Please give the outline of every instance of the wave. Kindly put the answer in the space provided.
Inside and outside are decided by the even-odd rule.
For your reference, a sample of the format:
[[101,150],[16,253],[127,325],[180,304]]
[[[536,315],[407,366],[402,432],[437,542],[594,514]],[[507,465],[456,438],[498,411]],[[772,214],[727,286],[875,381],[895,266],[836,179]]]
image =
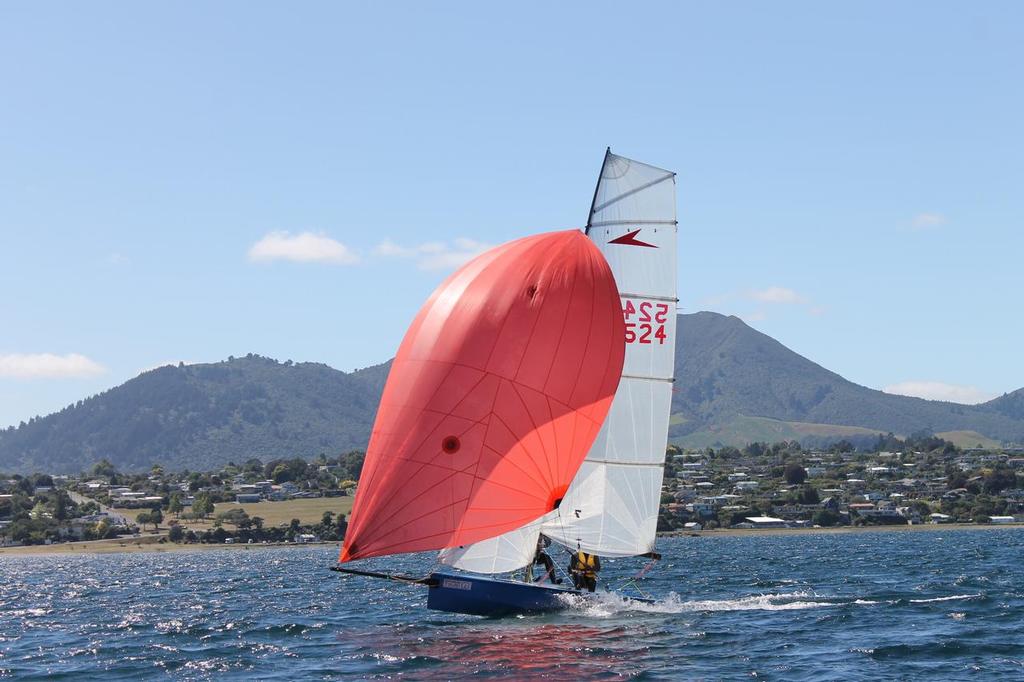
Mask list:
[[837,607],[852,603],[848,602],[826,601],[811,592],[798,591],[786,593],[768,593],[721,600],[683,600],[674,592],[663,599],[650,603],[624,598],[613,593],[596,593],[592,596],[583,597],[569,594],[563,598],[569,601],[571,608],[585,615],[593,617],[607,617],[627,612],[663,614],[722,612],[729,611],[779,611]]
[[671,593],[666,597],[651,603],[627,598],[611,592],[601,592],[585,596],[567,595],[562,598],[567,600],[572,610],[591,617],[608,617],[629,612],[659,614],[702,613],[741,611],[780,611],[831,608],[847,606],[866,606],[912,604],[924,604],[985,598],[980,594],[968,594],[919,599],[896,599],[838,598],[822,596],[809,591],[795,591],[782,593],[767,593],[715,600],[684,600],[676,593]]
[[910,603],[917,604],[964,600],[980,598],[984,595],[976,594],[967,594],[965,595],[956,595],[924,599],[911,599],[907,601]]

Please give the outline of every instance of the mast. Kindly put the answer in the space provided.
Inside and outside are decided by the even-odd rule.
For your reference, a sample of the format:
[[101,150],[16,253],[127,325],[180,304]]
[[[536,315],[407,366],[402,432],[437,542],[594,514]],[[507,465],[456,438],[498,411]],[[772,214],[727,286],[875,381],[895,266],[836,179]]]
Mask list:
[[601,186],[601,178],[604,172],[604,169],[611,155],[610,146],[608,146],[603,159],[597,182],[595,183],[595,187],[589,212],[586,225],[584,229],[584,233],[589,235],[592,219],[597,201],[598,193]]

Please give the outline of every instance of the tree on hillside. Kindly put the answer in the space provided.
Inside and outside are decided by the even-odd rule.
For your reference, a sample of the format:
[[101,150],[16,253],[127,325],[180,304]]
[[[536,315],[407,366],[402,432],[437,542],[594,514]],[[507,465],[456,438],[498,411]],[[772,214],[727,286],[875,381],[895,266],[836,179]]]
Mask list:
[[1016,487],[1017,476],[1014,470],[1004,465],[1000,465],[985,475],[983,481],[983,486],[986,493],[995,494],[1007,489],[1011,489]]
[[800,464],[793,462],[786,464],[784,471],[784,477],[788,484],[793,485],[798,485],[803,483],[807,477],[807,472]]
[[183,505],[179,494],[173,494],[170,498],[168,506],[168,513],[172,513],[175,514],[175,518],[179,518],[183,509]]
[[952,490],[963,488],[965,488],[968,482],[968,477],[966,473],[962,471],[952,471],[947,477],[947,489]]
[[150,522],[154,524],[154,529],[158,528],[159,524],[163,521],[163,515],[160,509],[158,508],[150,511]]
[[292,471],[284,464],[282,463],[277,465],[271,474],[271,478],[275,484],[279,484],[293,480],[292,479]]
[[251,524],[251,520],[247,513],[244,509],[236,507],[224,512],[218,513],[215,519],[223,523],[229,523],[241,528],[247,527]]
[[143,529],[144,531],[146,524],[153,523],[150,512],[141,512],[136,517],[136,521]]
[[810,485],[803,485],[800,491],[799,500],[800,504],[811,505],[818,504],[820,501],[820,496],[817,489]]
[[214,511],[214,506],[207,493],[201,493],[196,495],[192,508],[193,514],[202,518],[208,517]]
[[338,457],[339,478],[344,479],[358,480],[360,475],[365,457],[365,453],[361,451],[352,451],[343,454]]
[[761,442],[752,442],[745,447],[743,451],[745,455],[749,457],[760,458],[768,449],[767,443]]
[[55,493],[53,518],[59,521],[67,520],[71,515],[71,509],[75,506],[73,502],[65,491],[60,490]]
[[109,460],[104,458],[92,466],[91,475],[95,477],[102,477],[111,478],[116,475],[116,470]]
[[339,539],[344,539],[347,529],[348,523],[345,514],[338,514],[336,523],[337,527],[337,534]]

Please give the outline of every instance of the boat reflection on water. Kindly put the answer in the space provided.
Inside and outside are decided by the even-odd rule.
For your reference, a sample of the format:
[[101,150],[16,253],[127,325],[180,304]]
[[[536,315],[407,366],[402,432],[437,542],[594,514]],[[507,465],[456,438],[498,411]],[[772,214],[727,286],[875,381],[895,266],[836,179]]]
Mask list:
[[471,675],[517,679],[534,679],[559,675],[594,677],[632,677],[650,668],[650,647],[645,643],[653,633],[622,626],[596,627],[579,623],[547,623],[482,621],[478,624],[435,622],[431,624],[401,625],[357,634],[351,632],[339,637],[349,643],[356,637],[362,641],[363,659],[377,659],[379,675],[401,674],[404,679],[455,678]]

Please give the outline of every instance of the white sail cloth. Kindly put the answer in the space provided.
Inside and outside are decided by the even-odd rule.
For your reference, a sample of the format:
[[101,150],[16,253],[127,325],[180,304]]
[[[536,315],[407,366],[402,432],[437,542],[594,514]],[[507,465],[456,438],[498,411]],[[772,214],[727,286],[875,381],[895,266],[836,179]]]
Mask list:
[[676,198],[674,173],[611,154],[606,154],[586,230],[611,265],[622,300],[626,327],[626,354],[622,378],[606,421],[558,509],[517,530],[473,545],[443,550],[441,563],[474,572],[495,573],[514,570],[531,562],[539,532],[565,546],[605,556],[630,556],[648,553],[654,548],[671,402],[676,334]]

